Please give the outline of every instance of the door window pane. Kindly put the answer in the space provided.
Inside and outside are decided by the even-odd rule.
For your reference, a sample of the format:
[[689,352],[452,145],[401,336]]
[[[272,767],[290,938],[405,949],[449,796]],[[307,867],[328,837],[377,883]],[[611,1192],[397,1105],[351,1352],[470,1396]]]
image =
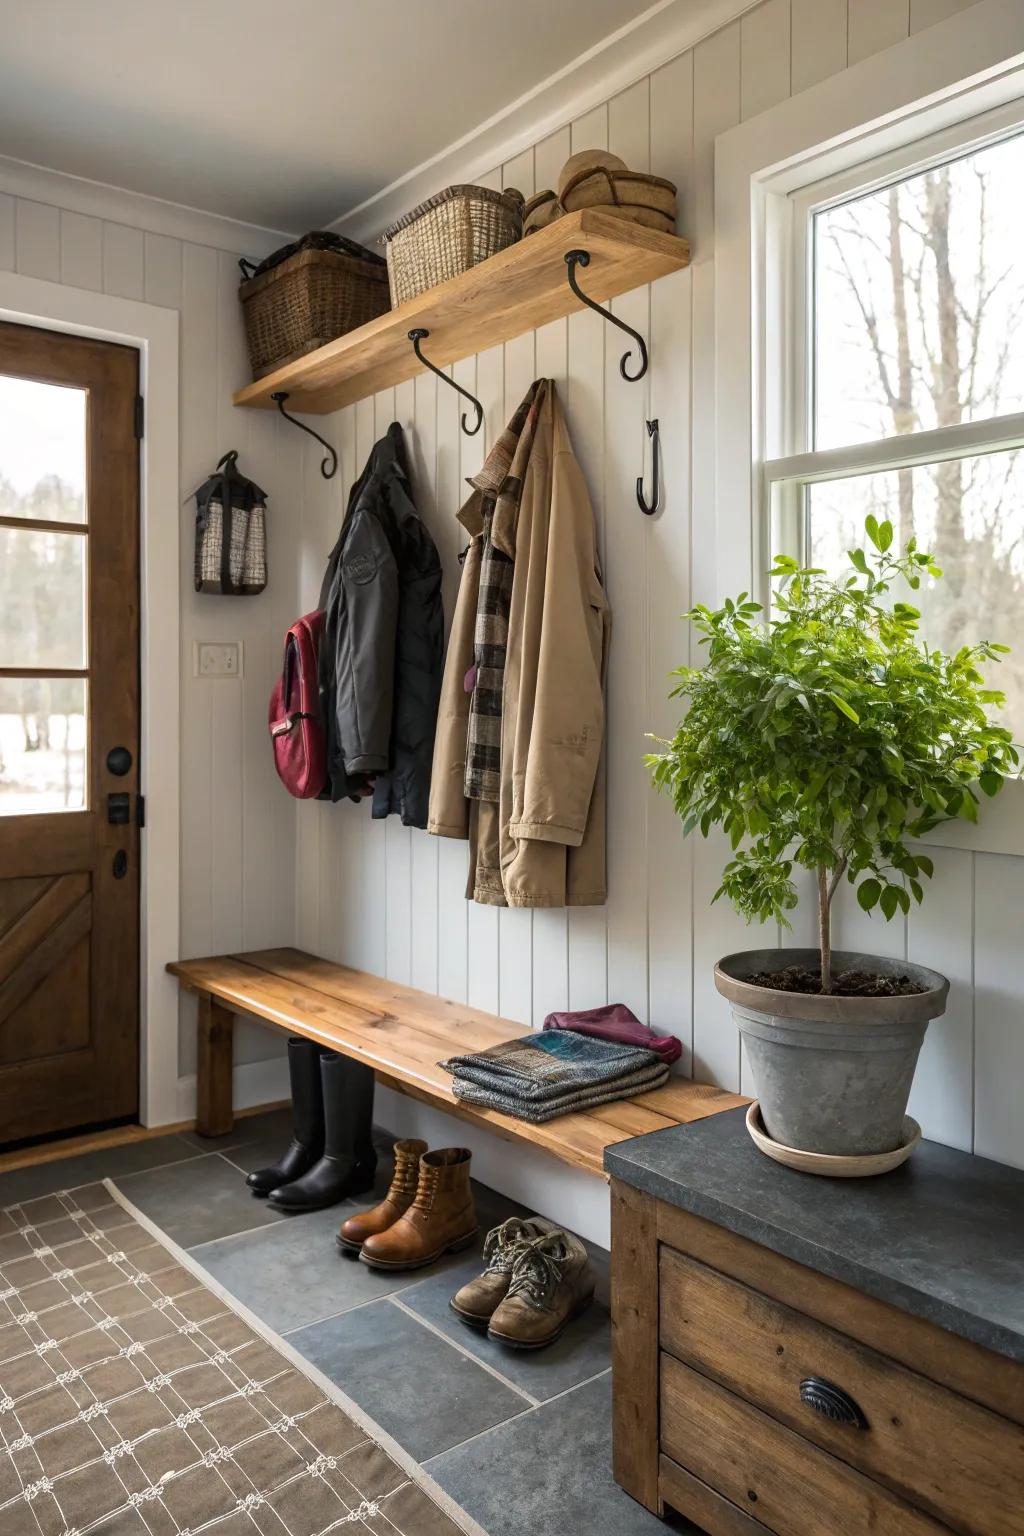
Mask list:
[[830,448],[1024,410],[1024,264],[1020,252],[1020,189],[1024,176],[1024,136],[1016,136],[875,192],[823,211],[814,217],[814,448]]
[[928,642],[949,652],[985,639],[1012,646],[1011,654],[991,667],[986,681],[1007,694],[1007,708],[997,714],[1018,740],[1024,740],[1024,645],[1020,615],[1024,614],[1024,452],[1013,451],[817,484],[808,487],[809,562],[835,573],[849,569],[844,552],[865,545],[864,520],[869,513],[892,522],[898,546],[915,535],[920,548],[931,551],[945,574],[939,581],[924,580],[920,591],[894,594],[922,610],[921,633]]
[[86,521],[86,391],[0,374],[0,517],[25,517],[39,520],[81,523]]
[[83,809],[86,804],[86,683],[84,679],[58,679],[0,678],[0,816]]
[[86,536],[65,532],[53,532],[0,526],[0,666],[7,668],[83,668],[86,664],[85,612]]

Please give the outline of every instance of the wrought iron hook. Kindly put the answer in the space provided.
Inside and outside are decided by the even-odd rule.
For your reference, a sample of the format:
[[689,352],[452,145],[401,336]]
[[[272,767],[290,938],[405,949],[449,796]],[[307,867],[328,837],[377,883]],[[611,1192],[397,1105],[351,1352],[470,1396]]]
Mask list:
[[652,442],[652,475],[653,487],[651,504],[647,503],[644,492],[643,475],[637,477],[636,492],[639,507],[645,515],[651,516],[657,513],[660,497],[659,446],[659,424],[658,419],[646,421],[647,430]]
[[476,412],[476,421],[474,426],[467,426],[467,414],[463,412],[461,418],[462,430],[468,435],[475,435],[481,428],[484,417],[483,409],[479,401],[470,393],[423,355],[420,343],[430,335],[429,329],[418,327],[408,331],[408,339],[412,342],[416,356],[420,363],[472,404]]
[[638,332],[587,296],[580,288],[576,276],[576,266],[588,267],[590,260],[590,252],[577,248],[567,252],[564,257],[568,270],[568,282],[574,294],[581,302],[631,337],[638,347],[640,356],[640,366],[637,372],[631,374],[626,367],[631,354],[630,350],[623,354],[619,366],[622,377],[628,381],[635,382],[643,378],[648,368],[648,353],[645,341]]
[[326,480],[335,476],[338,466],[338,457],[334,448],[313,429],[285,410],[284,403],[290,397],[287,391],[273,391],[270,398],[276,403],[281,416],[314,438],[325,449],[326,455],[321,463],[321,473]]

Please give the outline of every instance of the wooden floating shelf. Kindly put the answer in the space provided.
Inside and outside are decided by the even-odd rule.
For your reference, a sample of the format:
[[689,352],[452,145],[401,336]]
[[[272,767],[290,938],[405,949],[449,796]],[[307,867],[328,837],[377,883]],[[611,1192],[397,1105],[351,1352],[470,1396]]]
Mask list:
[[599,304],[689,265],[689,242],[592,208],[568,215],[473,268],[421,294],[417,298],[235,392],[233,399],[241,407],[274,408],[271,392],[287,391],[289,411],[325,414],[423,373],[407,334],[414,327],[424,327],[431,333],[422,346],[430,361],[442,367],[584,309],[568,285],[565,253],[577,246],[590,252],[590,264],[577,272],[581,289]]

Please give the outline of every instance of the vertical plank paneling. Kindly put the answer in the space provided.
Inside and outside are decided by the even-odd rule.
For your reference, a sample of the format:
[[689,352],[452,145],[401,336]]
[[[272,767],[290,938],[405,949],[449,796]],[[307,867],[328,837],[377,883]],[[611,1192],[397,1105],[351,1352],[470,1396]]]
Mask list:
[[[690,606],[690,457],[691,277],[686,270],[651,286],[651,416],[659,420],[662,487],[661,509],[648,525],[647,620],[650,690],[646,729],[663,738],[671,736],[678,719],[678,707],[669,697],[671,670],[687,660],[688,636],[681,616]],[[679,1035],[686,1047],[683,1070],[690,1071],[693,1041],[692,986],[692,843],[685,839],[669,799],[648,792],[647,897],[648,914],[650,1024],[655,1028]],[[651,80],[651,168],[685,188],[688,182],[692,152],[693,106],[693,54],[687,53],[656,73]],[[650,471],[644,479],[650,495]]]
[[[432,992],[438,990],[438,840],[420,828],[411,832],[410,902],[411,906],[411,984]],[[436,543],[443,570],[444,566],[444,545],[435,493],[436,459],[436,381],[432,374],[421,375],[412,383],[411,420],[407,426],[406,441],[410,454],[416,505],[423,522]],[[404,401],[400,417],[405,425],[405,396],[401,390],[396,393]]]
[[[648,1018],[646,874],[638,851],[646,848],[649,792],[643,758],[648,717],[647,550],[652,528],[636,507],[635,479],[643,461],[648,380],[634,384],[622,379],[618,362],[627,339],[612,331],[605,343],[605,564],[608,593],[613,613],[619,614],[609,658],[606,739],[608,783],[608,984],[610,1001],[624,1001],[642,1020]],[[632,169],[648,169],[650,149],[650,84],[646,78],[609,102],[609,151],[621,156]],[[650,290],[646,287],[613,300],[613,313],[644,335],[650,335]],[[636,371],[636,351],[629,366]]]
[[171,237],[147,233],[144,242],[145,299],[147,303],[173,308],[181,308],[182,252],[181,242]]
[[16,199],[9,194],[0,193],[0,271],[9,271],[14,269],[16,264],[15,250],[16,246],[15,229]]
[[847,67],[847,0],[791,0],[792,20],[791,88],[794,95]]
[[56,282],[60,282],[60,214],[56,208],[26,199],[17,199],[15,213],[15,266],[20,274]]
[[[740,25],[735,22],[698,44],[693,55],[693,156],[690,236],[693,242],[692,291],[693,387],[690,424],[693,525],[691,564],[691,599],[700,602],[714,602],[723,590],[750,585],[750,549],[734,548],[729,570],[719,571],[713,524],[707,510],[715,506],[714,438],[715,434],[714,392],[708,381],[714,378],[714,137],[740,120]],[[740,1054],[738,1035],[728,1010],[714,988],[712,967],[723,954],[757,945],[759,938],[723,901],[709,905],[720,882],[727,844],[717,836],[694,843],[693,1046],[694,1073],[735,1089],[739,1084]],[[701,658],[690,635],[690,663]]]
[[913,907],[908,922],[908,959],[932,967],[949,978],[951,985],[945,1016],[929,1023],[916,1074],[908,1111],[920,1121],[925,1136],[971,1151],[973,1139],[973,902],[974,856],[966,850],[936,848],[932,856],[935,868],[934,878],[925,884],[925,901],[921,907]]
[[955,14],[973,4],[975,0],[910,0],[909,30],[911,34],[922,30]]
[[791,34],[790,0],[767,0],[741,18],[741,118],[746,120],[788,98],[790,94]]
[[64,210],[60,211],[60,280],[64,285],[102,292],[103,283],[102,224],[100,220]]
[[979,853],[975,859],[975,1152],[1024,1168],[1024,1117],[1021,1113],[1021,1085],[1024,1080],[1024,975],[1021,964],[1021,915],[1024,910],[1024,858]]
[[108,222],[104,224],[103,239],[104,287],[107,293],[130,299],[141,299],[144,295],[144,244],[142,231],[122,225]]
[[909,36],[909,0],[849,0],[848,15],[848,63],[852,65],[869,56],[893,45]]
[[[587,483],[593,507],[606,584],[608,577],[605,531],[605,342],[607,327],[599,316],[588,311],[571,315],[568,321],[568,371],[566,401],[572,443]],[[607,961],[607,909],[586,906],[568,911],[568,979],[570,1007],[577,1009],[601,1005],[608,1000]],[[603,104],[571,123],[570,145],[573,155],[587,148],[608,149],[608,108]],[[613,651],[615,644],[615,609],[612,601]]]

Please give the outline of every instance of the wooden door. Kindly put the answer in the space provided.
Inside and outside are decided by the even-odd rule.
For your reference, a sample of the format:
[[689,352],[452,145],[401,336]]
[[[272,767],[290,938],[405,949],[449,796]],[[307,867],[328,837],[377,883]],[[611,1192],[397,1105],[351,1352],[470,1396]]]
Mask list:
[[139,859],[139,507],[137,421],[138,353],[132,348],[0,322],[0,1144],[136,1116],[138,1107]]

